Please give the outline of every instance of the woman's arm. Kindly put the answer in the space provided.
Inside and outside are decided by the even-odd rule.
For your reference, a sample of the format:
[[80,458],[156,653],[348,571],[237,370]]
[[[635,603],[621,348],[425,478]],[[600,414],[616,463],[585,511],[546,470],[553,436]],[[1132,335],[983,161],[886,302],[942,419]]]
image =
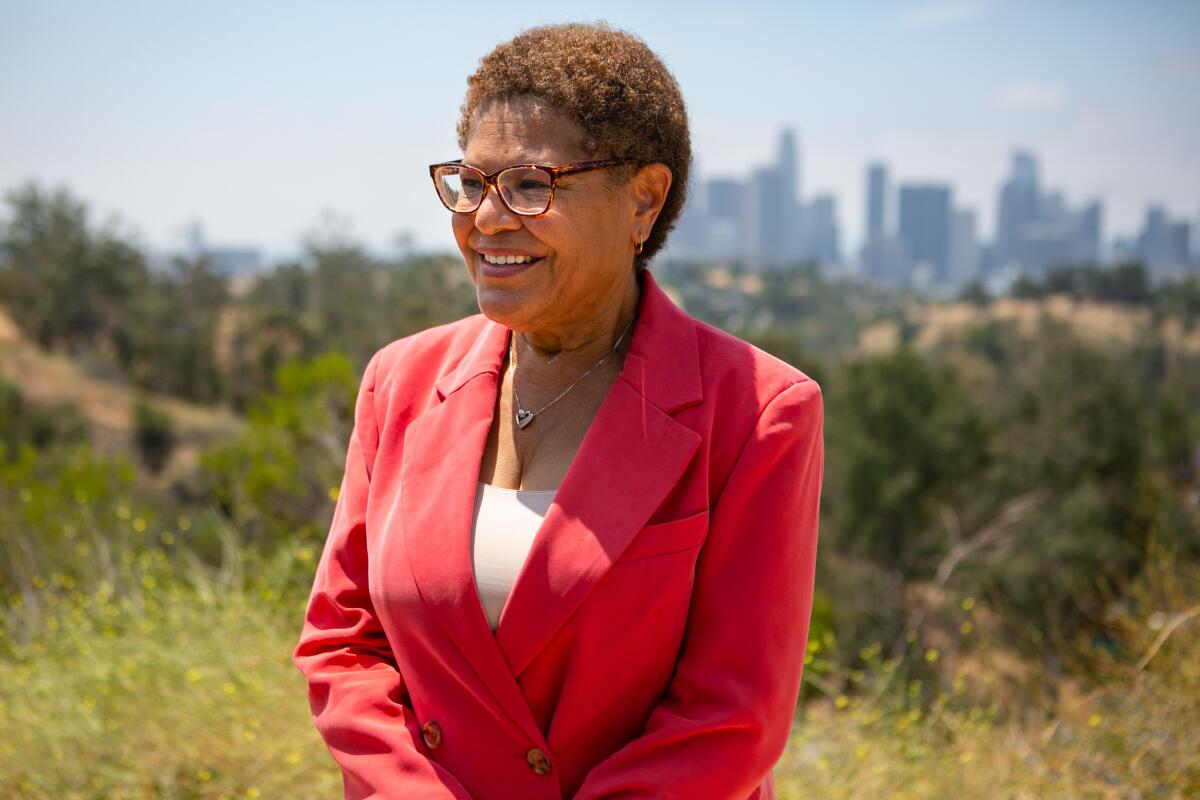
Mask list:
[[379,438],[373,408],[373,394],[378,352],[366,367],[355,407],[355,422],[348,448],[344,476],[324,550],[318,566],[300,639],[292,659],[307,679],[309,702],[317,728],[342,771],[346,800],[376,798],[469,799],[469,794],[449,772],[428,757],[413,711],[407,706],[407,690],[368,594],[365,513],[369,482],[364,443],[373,454]]
[[574,800],[677,798],[692,800],[739,800],[750,796],[783,754],[789,738],[799,693],[811,611],[823,464],[823,405],[820,387],[810,379],[788,386],[765,406],[713,506],[709,534],[698,558],[689,622],[674,677],[659,704],[652,711],[643,734],[590,770]]

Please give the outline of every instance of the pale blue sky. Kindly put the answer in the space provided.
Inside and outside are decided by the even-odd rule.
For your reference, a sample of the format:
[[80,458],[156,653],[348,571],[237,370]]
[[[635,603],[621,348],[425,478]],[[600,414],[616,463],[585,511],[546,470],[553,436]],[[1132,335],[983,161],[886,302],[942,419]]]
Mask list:
[[448,216],[435,199],[425,165],[458,155],[453,131],[467,76],[490,46],[535,23],[599,18],[639,34],[674,70],[689,105],[700,177],[741,173],[771,157],[780,126],[793,125],[801,138],[803,193],[835,192],[845,241],[856,247],[862,231],[864,169],[868,159],[883,158],[896,179],[952,182],[957,205],[974,208],[989,239],[994,228],[996,192],[1014,146],[1029,147],[1039,156],[1045,183],[1062,188],[1073,205],[1095,195],[1106,202],[1106,236],[1133,233],[1149,203],[1163,203],[1173,215],[1198,220],[1200,200],[1200,1],[1052,2],[945,0],[930,2],[545,3],[187,2],[0,0],[0,189],[7,191],[27,178],[68,187],[92,206],[97,219],[114,215],[148,247],[179,246],[185,223],[200,220],[213,244],[258,244],[275,253],[292,250],[325,209],[349,220],[356,236],[381,251],[402,230],[412,231],[423,246],[452,248]]

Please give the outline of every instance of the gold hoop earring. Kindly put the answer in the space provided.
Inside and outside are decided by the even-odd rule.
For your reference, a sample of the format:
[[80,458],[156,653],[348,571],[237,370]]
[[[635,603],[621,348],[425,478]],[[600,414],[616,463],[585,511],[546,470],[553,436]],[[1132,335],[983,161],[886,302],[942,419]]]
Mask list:
[[638,241],[635,245],[635,254],[639,255],[643,253],[644,247],[644,242]]

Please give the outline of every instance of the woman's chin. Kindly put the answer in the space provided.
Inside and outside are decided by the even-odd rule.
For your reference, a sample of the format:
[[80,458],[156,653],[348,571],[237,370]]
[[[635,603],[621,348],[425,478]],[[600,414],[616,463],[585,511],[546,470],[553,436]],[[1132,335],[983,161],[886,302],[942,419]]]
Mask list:
[[520,327],[536,314],[534,309],[538,304],[535,297],[531,297],[529,291],[522,291],[512,288],[490,285],[485,278],[476,285],[477,302],[482,313],[492,321],[512,329]]

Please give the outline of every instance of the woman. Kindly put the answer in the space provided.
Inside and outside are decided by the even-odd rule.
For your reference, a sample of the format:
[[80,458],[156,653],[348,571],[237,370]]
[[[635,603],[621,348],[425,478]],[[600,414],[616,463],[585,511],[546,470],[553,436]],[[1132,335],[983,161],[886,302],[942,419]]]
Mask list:
[[577,798],[772,798],[771,769],[785,749],[798,696],[811,607],[823,451],[821,389],[802,372],[681,312],[644,268],[682,209],[691,155],[686,111],[674,78],[640,39],[601,25],[570,24],[532,29],[493,50],[470,79],[458,131],[463,158],[430,167],[439,197],[447,208],[483,313],[395,341],[376,352],[365,369],[340,493],[294,660],[307,679],[314,722],[343,772],[346,798]]

